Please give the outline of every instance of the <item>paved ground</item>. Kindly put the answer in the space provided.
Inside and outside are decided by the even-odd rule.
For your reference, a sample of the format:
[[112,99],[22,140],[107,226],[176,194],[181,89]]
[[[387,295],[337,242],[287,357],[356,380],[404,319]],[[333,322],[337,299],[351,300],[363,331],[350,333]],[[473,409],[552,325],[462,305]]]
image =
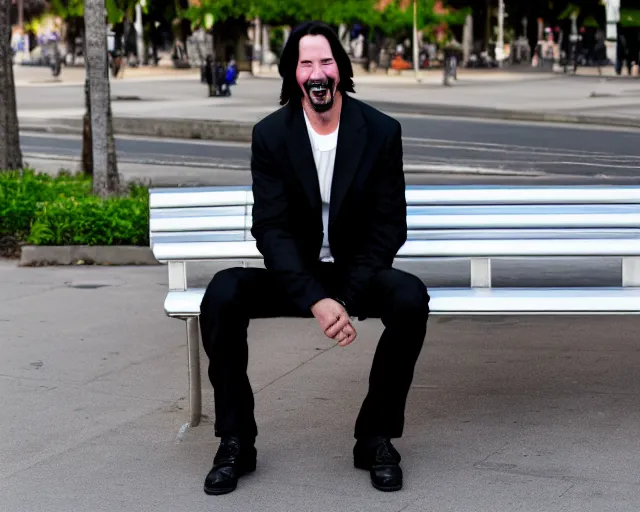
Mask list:
[[[226,497],[206,497],[201,487],[216,448],[211,419],[178,440],[177,433],[186,419],[186,353],[183,322],[166,318],[161,308],[166,287],[166,267],[122,268],[79,267],[22,269],[0,261],[1,384],[0,500],[2,512],[139,511],[367,511],[600,512],[604,510],[637,512],[640,502],[637,434],[640,400],[638,322],[636,318],[584,317],[542,317],[432,318],[409,398],[405,436],[395,443],[404,456],[405,490],[384,495],[371,488],[367,474],[351,467],[352,426],[366,388],[367,375],[381,326],[375,319],[358,324],[360,337],[353,346],[341,350],[325,340],[312,320],[263,320],[250,324],[250,373],[257,400],[259,466],[256,473],[242,480],[238,491]],[[445,272],[437,266],[417,272],[432,286],[462,272],[454,267]],[[195,284],[206,282],[216,268],[198,268],[190,280]],[[205,382],[205,414],[212,415],[211,387]],[[617,265],[606,265],[601,271],[613,278]]]

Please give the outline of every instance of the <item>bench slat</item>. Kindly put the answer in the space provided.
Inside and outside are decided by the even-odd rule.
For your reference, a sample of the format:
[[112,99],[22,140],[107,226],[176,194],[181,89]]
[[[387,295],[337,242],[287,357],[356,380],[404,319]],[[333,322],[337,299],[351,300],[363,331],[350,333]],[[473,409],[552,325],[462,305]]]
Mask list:
[[[501,229],[586,228],[635,228],[640,226],[640,207],[618,206],[593,206],[586,209],[577,205],[570,208],[541,206],[525,208],[521,207],[472,207],[464,208],[440,207],[415,209],[407,213],[407,224],[409,229]],[[191,231],[209,231],[235,229],[250,229],[252,224],[252,214],[213,214],[209,208],[201,213],[198,209],[193,209],[190,215],[184,213],[174,216],[152,214],[150,220],[150,232]]]
[[[514,229],[518,227],[525,229],[562,228],[634,228],[640,225],[640,212],[635,214],[572,214],[540,215],[536,214],[526,215],[512,214],[484,215],[480,214],[458,215],[419,215],[407,216],[407,228],[412,230],[427,229]],[[237,230],[242,229],[250,229],[252,224],[251,216],[231,216],[183,217],[156,219],[150,218],[150,232]]]
[[229,215],[227,216],[199,216],[185,217],[163,218],[150,218],[149,226],[152,233],[159,232],[200,231],[223,230],[237,230],[244,229],[251,226],[251,219],[244,215]]
[[515,212],[502,212],[498,214],[484,214],[480,212],[464,214],[449,214],[411,215],[407,216],[407,224],[409,229],[430,228],[452,229],[489,228],[565,228],[613,228],[636,227],[640,226],[640,211],[633,213],[560,213],[535,213],[527,214]]
[[251,187],[242,186],[238,187],[207,187],[171,189],[156,188],[149,191],[149,205],[150,209],[159,208],[193,207],[212,206],[228,206],[252,204],[253,198]]
[[[510,240],[529,239],[603,239],[601,240],[640,238],[640,229],[589,229],[477,229],[435,230],[431,229],[423,230],[408,230],[408,240],[494,239]],[[206,231],[151,232],[151,243],[165,243],[243,241],[250,241],[254,239],[249,230],[229,230],[219,231],[212,230]]]
[[[413,185],[406,187],[406,197],[408,204],[422,205],[485,204],[640,204],[640,186],[591,186],[491,186],[473,185],[465,186]],[[237,187],[205,187],[172,189],[154,188],[150,189],[150,208],[193,207],[202,206],[247,205],[253,204],[251,185]]]
[[199,243],[206,242],[241,242],[249,239],[245,230],[227,230],[223,231],[190,231],[170,232],[152,233],[151,240],[151,245],[158,243],[191,243],[195,242]]
[[[398,253],[398,258],[407,257],[528,257],[543,256],[547,257],[562,256],[640,256],[640,239],[612,239],[605,242],[599,239],[540,239],[518,240],[479,240],[408,240]],[[166,243],[153,243],[153,253],[158,261],[181,261],[215,259],[220,260],[263,259],[254,241],[236,242]]]
[[583,205],[579,204],[527,204],[511,205],[498,204],[494,205],[413,205],[407,207],[407,215],[418,216],[462,215],[460,216],[475,215],[536,215],[543,216],[547,215],[570,214],[575,215],[587,212],[594,214],[638,214],[640,210],[640,205],[596,204]]
[[498,186],[423,186],[406,187],[406,199],[409,204],[468,204],[472,205],[489,204],[614,204],[640,204],[640,186],[562,186],[558,187],[550,186]]
[[193,207],[159,208],[150,209],[150,217],[159,219],[164,218],[184,217],[203,216],[217,216],[240,215],[247,215],[247,207],[244,205],[238,205],[234,206],[215,206]]
[[[496,314],[640,314],[640,288],[599,287],[595,288],[503,288],[481,289],[457,288],[430,288],[430,312],[435,315]],[[179,317],[199,316],[200,306],[205,289],[191,289],[183,292],[169,292],[164,303],[165,312],[168,316]]]
[[582,239],[611,239],[620,238],[624,239],[635,238],[640,238],[640,228],[572,228],[568,229],[562,228],[545,229],[531,228],[518,229],[498,228],[496,229],[408,229],[407,240],[466,239]]

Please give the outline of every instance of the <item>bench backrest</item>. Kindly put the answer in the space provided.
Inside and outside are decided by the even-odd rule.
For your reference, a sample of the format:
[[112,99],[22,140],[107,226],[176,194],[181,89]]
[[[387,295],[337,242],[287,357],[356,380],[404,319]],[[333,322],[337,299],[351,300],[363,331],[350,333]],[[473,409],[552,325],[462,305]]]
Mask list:
[[[640,232],[640,187],[572,186],[558,187],[408,186],[406,192],[407,205],[408,240],[488,238],[517,238],[562,237],[583,238],[590,233],[598,236],[615,237],[637,236]],[[251,187],[218,187],[150,189],[150,244],[238,241],[252,241],[251,230],[253,197]]]
[[[490,282],[490,267],[487,258],[505,256],[640,256],[640,187],[631,186],[408,186],[406,190],[407,207],[408,240],[398,254],[398,258],[444,257],[466,257],[482,259],[472,263],[472,275],[475,267],[476,284]],[[217,187],[150,189],[150,240],[155,257],[162,262],[201,260],[238,260],[261,259],[251,232],[253,197],[250,186]]]

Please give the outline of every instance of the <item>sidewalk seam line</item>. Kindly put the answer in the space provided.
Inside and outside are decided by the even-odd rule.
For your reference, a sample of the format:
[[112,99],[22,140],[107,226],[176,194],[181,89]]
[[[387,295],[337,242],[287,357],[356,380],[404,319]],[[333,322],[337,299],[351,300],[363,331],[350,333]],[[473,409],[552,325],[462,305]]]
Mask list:
[[278,381],[283,378],[294,372],[303,366],[314,360],[316,358],[333,349],[339,345],[335,345],[330,347],[326,349],[323,349],[316,354],[296,366],[290,370],[272,380],[254,392],[254,396],[261,392],[265,389]]

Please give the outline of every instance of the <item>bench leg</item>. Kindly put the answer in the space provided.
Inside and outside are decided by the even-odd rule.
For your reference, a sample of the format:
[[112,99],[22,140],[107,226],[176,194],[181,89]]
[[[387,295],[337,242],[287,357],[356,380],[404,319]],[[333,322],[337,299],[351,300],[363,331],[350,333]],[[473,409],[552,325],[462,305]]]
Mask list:
[[624,257],[622,260],[622,285],[625,287],[640,287],[640,257]]
[[200,361],[200,348],[199,323],[197,317],[191,317],[186,320],[187,330],[188,360],[189,386],[190,424],[191,427],[198,426],[201,420],[202,401],[201,386]]
[[491,260],[488,258],[474,258],[476,257],[470,259],[470,279],[472,288],[491,288]]

